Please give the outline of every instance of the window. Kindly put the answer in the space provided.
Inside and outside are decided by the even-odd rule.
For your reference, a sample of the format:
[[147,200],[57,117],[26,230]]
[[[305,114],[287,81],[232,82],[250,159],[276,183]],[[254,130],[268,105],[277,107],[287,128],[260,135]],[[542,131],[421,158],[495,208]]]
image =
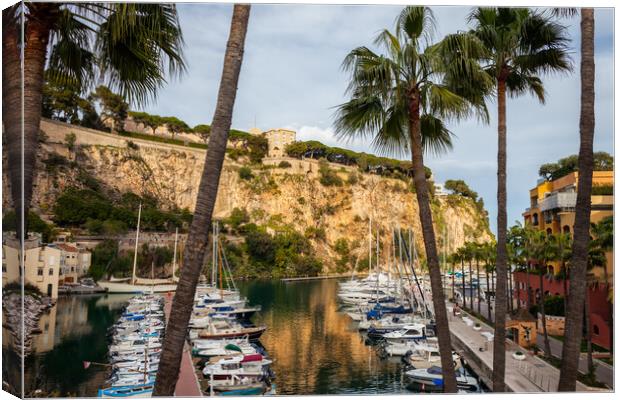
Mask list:
[[44,274],[43,268],[38,268],[37,271],[37,275],[39,276],[43,276]]
[[48,274],[49,276],[53,276],[54,274],[54,270],[53,268],[49,268]]

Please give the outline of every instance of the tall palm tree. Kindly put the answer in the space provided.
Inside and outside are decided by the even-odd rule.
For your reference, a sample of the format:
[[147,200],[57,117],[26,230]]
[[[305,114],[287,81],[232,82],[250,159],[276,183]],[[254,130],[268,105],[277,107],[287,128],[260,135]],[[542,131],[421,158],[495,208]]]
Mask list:
[[351,80],[348,90],[352,99],[338,107],[335,125],[341,137],[371,137],[374,147],[386,152],[410,152],[413,169],[413,178],[419,209],[431,285],[444,380],[444,391],[456,392],[456,384],[441,276],[423,157],[424,151],[441,152],[451,147],[450,134],[441,119],[467,117],[476,112],[481,116],[486,116],[481,89],[487,88],[486,79],[475,60],[482,49],[473,35],[450,35],[434,46],[426,46],[434,25],[434,19],[429,7],[405,7],[397,18],[395,33],[385,30],[377,36],[376,43],[385,49],[385,54],[378,54],[366,47],[357,47],[345,57],[343,68],[351,72]]
[[[22,2],[3,10],[3,105],[3,122],[5,131],[12,202],[18,215],[27,216],[32,196],[32,186],[35,175],[45,66],[58,82],[71,81],[86,90],[102,79],[111,87],[117,89],[131,101],[140,104],[152,97],[165,82],[164,70],[174,73],[182,71],[184,66],[181,50],[183,40],[174,4]],[[23,132],[24,143],[22,148],[21,106],[20,37],[18,31],[22,13],[25,19],[24,34],[24,58],[23,83],[24,87]],[[21,223],[17,232],[27,232],[27,220],[22,230]],[[23,184],[23,203],[20,198]],[[23,156],[23,183],[21,165]]]
[[177,382],[182,354],[189,321],[194,302],[195,293],[207,246],[213,211],[217,195],[220,177],[226,149],[243,57],[245,40],[251,6],[235,4],[233,12],[216,106],[211,127],[208,150],[200,182],[194,215],[188,236],[186,249],[183,259],[183,266],[173,301],[168,323],[154,391],[154,396],[172,396]]
[[582,324],[581,311],[585,301],[586,291],[586,281],[590,235],[591,192],[592,186],[593,160],[593,147],[595,116],[594,109],[594,84],[595,74],[594,51],[594,10],[590,8],[581,8],[581,64],[580,68],[581,82],[580,139],[580,147],[578,159],[579,178],[575,216],[571,266],[570,292],[566,312],[565,339],[562,350],[562,363],[558,388],[559,391],[575,391],[576,387],[582,330]]
[[474,32],[487,47],[489,56],[482,61],[484,68],[493,80],[496,90],[498,118],[498,178],[497,195],[498,205],[497,228],[497,274],[496,307],[493,367],[493,389],[496,393],[505,391],[505,326],[507,306],[507,258],[506,241],[507,227],[506,194],[506,140],[507,136],[506,117],[506,94],[515,97],[530,91],[540,102],[544,102],[544,89],[539,74],[555,71],[569,71],[570,67],[566,47],[568,40],[564,33],[565,28],[543,15],[525,8],[477,8],[469,15],[469,20],[475,24]]

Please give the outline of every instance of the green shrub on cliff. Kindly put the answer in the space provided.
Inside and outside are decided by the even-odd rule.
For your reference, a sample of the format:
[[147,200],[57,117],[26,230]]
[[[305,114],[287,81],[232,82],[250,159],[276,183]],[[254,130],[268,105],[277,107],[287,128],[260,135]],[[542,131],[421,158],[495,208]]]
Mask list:
[[343,181],[336,172],[330,169],[329,165],[326,161],[322,160],[320,163],[319,172],[320,177],[319,178],[319,182],[324,186],[335,186],[339,187],[343,185]]

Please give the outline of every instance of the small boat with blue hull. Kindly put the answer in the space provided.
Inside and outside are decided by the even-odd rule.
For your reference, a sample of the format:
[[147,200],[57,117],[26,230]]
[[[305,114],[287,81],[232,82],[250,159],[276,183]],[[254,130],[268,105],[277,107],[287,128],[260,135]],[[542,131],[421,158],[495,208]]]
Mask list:
[[138,385],[116,386],[104,389],[99,389],[97,397],[107,397],[105,398],[113,397],[151,397],[154,387],[154,383],[148,383],[146,384]]

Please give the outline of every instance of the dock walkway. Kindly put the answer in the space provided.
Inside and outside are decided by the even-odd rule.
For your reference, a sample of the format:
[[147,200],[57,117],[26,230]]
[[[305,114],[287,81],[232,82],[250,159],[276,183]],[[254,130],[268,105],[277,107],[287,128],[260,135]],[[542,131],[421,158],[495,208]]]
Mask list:
[[[528,351],[507,339],[506,344],[506,373],[505,380],[508,390],[519,393],[556,392],[559,380],[559,370],[536,356],[530,355]],[[454,316],[449,308],[449,324],[453,346],[462,352],[468,362],[486,385],[491,387],[491,381],[493,357],[493,344],[482,333],[493,334],[493,328],[472,316],[461,311],[461,316]],[[463,320],[463,316],[467,317],[481,325],[481,330],[476,331]],[[577,391],[581,392],[598,390],[577,382]],[[514,359],[512,355],[516,351],[520,351],[527,356],[521,361]]]
[[[195,371],[191,355],[191,346],[186,342],[184,346],[178,380],[175,389],[174,395],[178,397],[202,397],[202,393]],[[166,320],[169,318],[173,296],[170,294],[165,294],[165,304],[164,309]]]

